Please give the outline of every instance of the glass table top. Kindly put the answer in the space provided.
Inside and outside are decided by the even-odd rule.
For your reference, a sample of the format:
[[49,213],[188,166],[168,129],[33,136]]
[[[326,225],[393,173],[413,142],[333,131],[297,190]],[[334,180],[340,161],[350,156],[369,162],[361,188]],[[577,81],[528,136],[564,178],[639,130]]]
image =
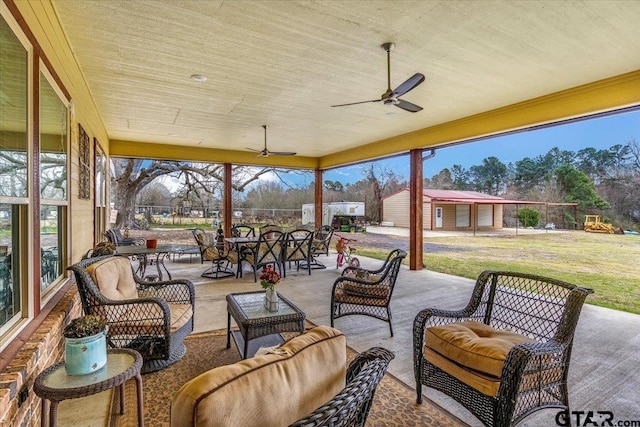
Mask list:
[[42,384],[47,387],[58,389],[70,389],[88,386],[100,383],[122,374],[134,365],[136,359],[132,355],[123,353],[108,353],[106,366],[97,371],[89,374],[73,376],[67,374],[63,363],[59,368],[50,373],[43,379]]
[[233,294],[233,298],[238,306],[239,306],[248,319],[258,319],[263,318],[295,314],[300,313],[292,307],[279,295],[278,296],[280,302],[278,311],[274,312],[267,310],[264,306],[265,296],[265,292],[259,292],[255,293]]

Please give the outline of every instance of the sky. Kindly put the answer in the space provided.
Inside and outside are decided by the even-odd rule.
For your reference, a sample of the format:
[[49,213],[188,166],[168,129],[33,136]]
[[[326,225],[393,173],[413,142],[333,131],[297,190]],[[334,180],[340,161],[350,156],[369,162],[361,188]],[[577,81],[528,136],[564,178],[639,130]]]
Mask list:
[[[437,149],[435,157],[425,161],[423,174],[425,178],[430,178],[445,168],[450,168],[456,163],[467,169],[475,165],[480,165],[485,158],[495,156],[505,164],[513,163],[526,157],[533,158],[547,153],[550,149],[557,147],[561,150],[568,150],[576,152],[584,148],[607,149],[616,144],[624,145],[633,139],[640,141],[640,111],[634,111],[599,118],[579,121],[573,123],[553,126],[541,129],[528,131],[445,148]],[[362,165],[355,165],[324,172],[324,180],[339,181],[344,184],[350,184],[362,179]],[[409,179],[409,159],[408,155],[379,161],[383,169],[387,167],[405,179]]]

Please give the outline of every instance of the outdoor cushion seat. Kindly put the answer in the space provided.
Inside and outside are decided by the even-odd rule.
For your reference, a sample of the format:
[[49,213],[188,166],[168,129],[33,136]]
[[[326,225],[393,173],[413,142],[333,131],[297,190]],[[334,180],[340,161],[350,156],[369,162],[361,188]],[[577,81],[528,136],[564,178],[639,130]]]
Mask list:
[[85,314],[99,315],[105,318],[108,326],[107,343],[112,348],[132,348],[140,352],[143,358],[142,373],[157,371],[181,359],[187,351],[182,341],[193,329],[193,321],[195,301],[195,292],[193,284],[188,280],[174,280],[154,282],[143,281],[134,274],[130,261],[127,257],[116,255],[107,255],[97,257],[87,258],[69,267],[74,273]]
[[[153,304],[149,304],[148,309],[148,318],[140,320],[140,312],[139,303],[131,305],[131,309],[124,312],[118,317],[113,319],[113,321],[110,325],[110,332],[117,334],[126,334],[133,326],[138,334],[151,334],[159,327],[164,327],[164,313],[160,306]],[[170,315],[170,329],[171,333],[175,332],[186,324],[193,316],[193,310],[191,306],[183,304],[176,304],[168,303]]]
[[428,327],[426,331],[425,340],[425,347],[431,349],[458,364],[476,371],[499,378],[502,374],[504,362],[511,348],[515,345],[527,342],[535,342],[535,340],[520,334],[504,330],[500,330],[479,322],[468,321],[470,322],[457,322],[445,325]]
[[[390,291],[390,286],[386,283],[370,285],[354,282],[345,281],[342,290],[345,295],[378,299],[384,299],[388,298]],[[370,281],[375,282],[378,280],[376,279]]]
[[357,355],[347,369],[346,337],[340,331],[326,326],[317,326],[260,355],[231,364],[214,368],[188,381],[174,395],[171,403],[170,420],[172,427],[208,427],[221,426],[266,427],[326,425],[337,426],[364,426],[376,388],[394,355],[390,351],[380,348],[373,348]]
[[532,413],[545,408],[553,408],[555,414],[560,410],[569,412],[568,384],[567,380],[575,330],[583,303],[592,290],[552,278],[516,272],[502,271],[484,271],[479,276],[467,306],[461,310],[450,310],[433,307],[425,308],[418,313],[413,325],[414,372],[416,380],[417,403],[422,403],[422,385],[439,390],[464,406],[486,426],[497,427],[512,427]]

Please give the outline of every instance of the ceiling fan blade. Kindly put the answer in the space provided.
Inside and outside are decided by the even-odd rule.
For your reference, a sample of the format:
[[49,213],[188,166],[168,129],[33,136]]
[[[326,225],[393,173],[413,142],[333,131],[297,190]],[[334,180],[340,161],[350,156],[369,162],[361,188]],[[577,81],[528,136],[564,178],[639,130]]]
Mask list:
[[289,156],[293,156],[297,154],[296,152],[285,152],[269,151],[269,154],[272,155]]
[[404,82],[397,87],[394,91],[394,95],[397,97],[401,96],[406,93],[415,88],[425,80],[425,76],[420,73],[416,73]]
[[418,112],[422,110],[423,108],[412,103],[402,100],[398,99],[398,103],[394,104],[396,106],[407,111],[412,112]]
[[380,99],[374,99],[376,100],[371,100],[358,102],[342,104],[335,105],[331,105],[331,107],[337,107],[353,105],[361,104],[366,103],[375,102],[379,102],[382,100]]
[[256,152],[262,152],[262,150],[259,150],[248,147],[245,147],[246,150],[248,150]]

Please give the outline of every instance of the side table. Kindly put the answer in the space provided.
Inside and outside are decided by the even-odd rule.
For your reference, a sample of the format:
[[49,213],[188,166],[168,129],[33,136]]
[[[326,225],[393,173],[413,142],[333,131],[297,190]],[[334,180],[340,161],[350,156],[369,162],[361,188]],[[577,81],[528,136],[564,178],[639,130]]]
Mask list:
[[41,423],[42,427],[46,427],[46,412],[49,411],[49,427],[57,427],[57,408],[60,401],[92,395],[115,387],[120,385],[120,414],[124,414],[124,383],[134,377],[136,382],[138,409],[138,427],[144,427],[142,378],[140,373],[143,361],[142,357],[137,351],[129,349],[107,349],[107,363],[102,369],[90,374],[75,376],[67,375],[63,361],[46,369],[37,376],[34,385],[34,391],[42,400],[42,408]]

